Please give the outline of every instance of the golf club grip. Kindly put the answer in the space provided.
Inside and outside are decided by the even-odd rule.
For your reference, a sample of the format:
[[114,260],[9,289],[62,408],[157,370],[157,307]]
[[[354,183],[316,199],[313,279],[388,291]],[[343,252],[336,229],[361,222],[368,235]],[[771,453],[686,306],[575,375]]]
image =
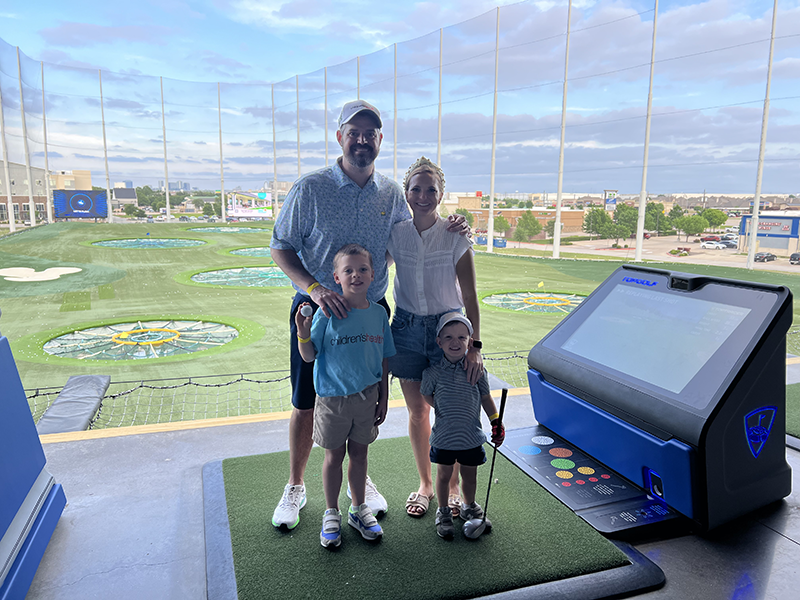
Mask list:
[[502,424],[507,397],[508,391],[508,388],[503,388],[501,394],[501,401],[499,411],[499,419]]

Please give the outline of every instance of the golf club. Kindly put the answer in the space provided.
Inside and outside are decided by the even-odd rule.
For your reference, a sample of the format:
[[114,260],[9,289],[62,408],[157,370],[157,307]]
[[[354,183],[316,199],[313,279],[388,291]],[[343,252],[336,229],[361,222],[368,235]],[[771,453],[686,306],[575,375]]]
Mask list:
[[[487,520],[486,516],[488,511],[488,506],[489,496],[493,479],[493,475],[497,450],[497,444],[494,448],[486,499],[483,515],[482,519],[474,518],[466,521],[463,528],[463,532],[466,537],[470,539],[476,539],[482,535],[486,529],[492,527],[491,522]],[[508,389],[502,388],[501,402],[498,419],[502,424]]]

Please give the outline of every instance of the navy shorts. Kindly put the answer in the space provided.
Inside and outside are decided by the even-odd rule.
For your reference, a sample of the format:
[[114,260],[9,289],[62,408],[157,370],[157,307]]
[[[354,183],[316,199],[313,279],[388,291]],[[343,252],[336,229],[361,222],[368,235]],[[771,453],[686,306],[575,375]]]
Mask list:
[[462,465],[467,466],[477,466],[485,463],[487,459],[483,446],[479,446],[474,448],[465,450],[447,450],[431,447],[430,452],[430,459],[433,464],[453,465],[457,462]]
[[389,370],[392,375],[400,379],[417,382],[422,381],[422,372],[430,366],[439,362],[443,356],[443,352],[436,342],[436,330],[441,316],[446,313],[431,315],[417,315],[397,307],[391,325],[392,334],[396,350],[396,354],[388,359]]
[[[292,404],[295,408],[303,410],[314,409],[316,394],[313,377],[314,362],[306,363],[299,352],[297,338],[297,330],[295,320],[295,314],[301,304],[308,302],[316,313],[318,306],[305,294],[295,293],[290,311],[290,379],[292,390]],[[376,303],[384,307],[390,317],[391,311],[384,297]]]

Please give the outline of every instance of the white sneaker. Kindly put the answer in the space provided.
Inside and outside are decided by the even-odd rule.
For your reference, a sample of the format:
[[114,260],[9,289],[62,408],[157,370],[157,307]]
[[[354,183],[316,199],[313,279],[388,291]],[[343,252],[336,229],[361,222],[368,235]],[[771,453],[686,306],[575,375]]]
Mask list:
[[[383,495],[379,492],[369,476],[366,477],[365,498],[366,503],[377,518],[381,513],[386,514],[388,510],[388,504]],[[348,484],[347,493],[347,497],[352,499],[350,488]]]
[[297,526],[299,522],[299,511],[306,503],[306,495],[304,485],[293,485],[287,484],[285,488],[281,499],[273,514],[272,523],[277,529],[283,526],[290,530]]
[[370,507],[365,503],[358,507],[350,506],[348,513],[348,523],[361,533],[362,537],[367,540],[374,541],[379,539],[383,536],[383,531],[371,511]]
[[341,513],[336,508],[330,508],[325,511],[323,518],[322,527],[320,535],[320,541],[322,546],[328,548],[328,547],[335,548],[341,545]]

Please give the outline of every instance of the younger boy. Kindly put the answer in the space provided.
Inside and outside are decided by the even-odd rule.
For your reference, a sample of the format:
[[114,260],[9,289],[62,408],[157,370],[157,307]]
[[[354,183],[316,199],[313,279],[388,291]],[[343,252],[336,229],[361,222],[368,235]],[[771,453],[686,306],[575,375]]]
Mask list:
[[435,408],[435,420],[430,438],[430,462],[437,464],[436,493],[439,499],[439,505],[435,522],[438,535],[445,539],[452,539],[455,532],[451,508],[447,505],[449,484],[456,460],[460,465],[462,484],[462,503],[460,515],[465,521],[483,517],[483,510],[475,501],[477,478],[477,466],[487,461],[483,447],[486,437],[480,424],[480,408],[485,411],[492,425],[492,441],[497,447],[503,443],[505,431],[490,393],[487,374],[485,370],[476,385],[470,385],[462,363],[469,347],[473,331],[470,320],[458,312],[450,312],[440,318],[437,329],[437,343],[444,353],[443,360],[422,372],[421,392],[426,401]]
[[341,544],[341,515],[338,505],[343,476],[342,465],[345,454],[349,455],[348,479],[353,502],[348,511],[348,523],[359,531],[365,540],[379,540],[384,533],[365,500],[368,445],[377,438],[379,425],[385,421],[388,405],[388,357],[396,354],[386,310],[381,306],[367,299],[367,291],[375,276],[370,253],[360,245],[348,244],[337,252],[333,261],[335,282],[341,286],[343,295],[351,307],[346,319],[328,318],[320,309],[312,316],[302,316],[302,304],[295,316],[299,350],[304,362],[314,362],[314,383],[317,394],[314,417],[313,440],[326,451],[323,467],[323,483],[327,509],[324,514],[320,540],[322,546],[334,548]]

